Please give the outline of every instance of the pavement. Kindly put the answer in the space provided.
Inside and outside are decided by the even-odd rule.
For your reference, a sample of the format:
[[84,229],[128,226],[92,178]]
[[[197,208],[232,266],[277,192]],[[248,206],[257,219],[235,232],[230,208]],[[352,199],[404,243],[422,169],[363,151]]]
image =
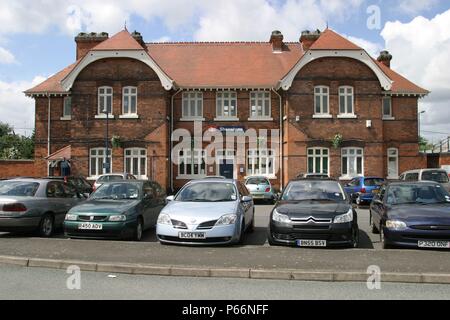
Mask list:
[[369,266],[377,266],[382,274],[382,281],[389,282],[436,283],[450,283],[450,251],[401,249],[385,250],[380,249],[379,237],[369,232],[369,214],[367,208],[358,209],[358,218],[360,229],[360,249],[317,249],[282,247],[272,247],[267,244],[266,233],[271,206],[258,205],[256,211],[256,231],[248,235],[242,246],[224,247],[187,247],[162,245],[157,242],[154,229],[147,231],[142,242],[98,240],[84,240],[66,239],[61,235],[48,239],[20,235],[0,234],[0,263],[16,264],[31,267],[64,268],[71,264],[78,264],[82,270],[161,275],[271,279],[317,280],[325,281],[367,281],[367,270]]

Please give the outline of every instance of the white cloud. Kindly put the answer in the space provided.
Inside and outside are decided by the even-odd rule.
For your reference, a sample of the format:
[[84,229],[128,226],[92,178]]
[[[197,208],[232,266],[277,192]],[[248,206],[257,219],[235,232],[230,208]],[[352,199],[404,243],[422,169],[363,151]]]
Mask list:
[[398,10],[404,13],[411,15],[416,15],[420,13],[420,12],[427,11],[431,9],[439,3],[439,0],[401,0],[399,4],[398,5]]
[[[407,23],[395,22],[387,22],[381,34],[386,42],[386,46],[393,55],[392,65],[393,69],[399,72],[414,82],[433,92],[420,103],[420,108],[427,111],[422,117],[423,130],[446,133],[450,135],[450,75],[448,71],[450,67],[450,16],[450,9],[430,19],[418,17]],[[435,135],[431,134],[426,135],[435,139],[444,138],[444,135]]]
[[349,40],[367,51],[372,57],[376,58],[378,57],[381,50],[383,50],[383,45],[369,41],[364,39],[346,35],[342,35],[344,36]]
[[41,76],[37,76],[30,81],[6,82],[0,80],[0,119],[7,122],[14,127],[16,133],[26,134],[30,135],[34,126],[34,100],[25,96],[22,92],[44,81],[46,78]]
[[2,47],[0,47],[0,64],[12,64],[17,63],[15,56],[9,51],[6,49]]

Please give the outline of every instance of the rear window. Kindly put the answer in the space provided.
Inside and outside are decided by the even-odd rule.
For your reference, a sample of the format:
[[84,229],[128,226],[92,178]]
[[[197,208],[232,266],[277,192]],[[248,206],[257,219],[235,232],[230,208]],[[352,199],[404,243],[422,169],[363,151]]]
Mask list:
[[422,180],[433,181],[440,183],[447,183],[449,182],[449,178],[446,172],[437,170],[435,171],[424,171],[422,174]]
[[114,181],[118,181],[123,180],[123,177],[120,175],[110,175],[106,176],[103,176],[98,179],[99,182],[105,182]]
[[265,178],[249,178],[246,182],[246,184],[250,184],[263,185],[269,185],[269,181]]
[[380,178],[368,178],[364,180],[364,184],[367,186],[378,186],[382,185],[385,181],[384,179]]
[[39,187],[39,183],[35,182],[12,181],[3,181],[1,182],[0,183],[0,195],[17,196],[29,196],[31,197],[35,195]]

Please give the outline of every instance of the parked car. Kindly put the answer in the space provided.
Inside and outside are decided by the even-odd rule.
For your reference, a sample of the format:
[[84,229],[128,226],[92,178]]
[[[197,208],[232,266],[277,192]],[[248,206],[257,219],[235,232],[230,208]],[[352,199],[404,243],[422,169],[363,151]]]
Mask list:
[[399,180],[406,181],[434,181],[442,184],[446,190],[450,192],[450,180],[446,170],[444,169],[415,169],[417,170],[412,170],[404,172],[400,175]]
[[166,196],[165,192],[159,184],[153,181],[130,180],[122,181],[107,182],[101,185],[91,196],[87,201],[80,205],[72,208],[66,215],[64,223],[64,231],[65,235],[71,238],[112,238],[141,240],[143,231],[155,226],[159,214],[166,203]]
[[50,177],[45,177],[45,179],[58,180],[63,181],[73,186],[77,191],[78,192],[87,198],[93,191],[93,186],[84,177],[80,176],[48,176]]
[[354,201],[359,205],[366,203],[370,203],[372,200],[374,195],[379,191],[380,187],[387,181],[383,178],[379,177],[357,177],[353,179],[348,183],[344,187],[344,189],[350,197],[352,201]]
[[245,179],[245,185],[249,191],[254,200],[264,200],[269,202],[274,203],[277,198],[276,194],[273,189],[269,179],[263,176],[252,176]]
[[94,191],[101,185],[104,183],[108,182],[124,180],[137,180],[137,179],[134,175],[127,173],[111,173],[107,174],[104,174],[100,175],[94,183],[93,187]]
[[14,179],[0,182],[0,232],[9,232],[36,231],[43,237],[49,237],[54,233],[55,229],[62,227],[65,214],[74,206],[84,201],[83,197],[77,193],[75,189],[61,181],[45,179]]
[[303,247],[317,247],[342,246],[357,247],[359,242],[359,230],[357,220],[357,213],[339,182],[332,179],[325,180],[321,179],[296,179],[289,182],[271,213],[268,231],[268,240],[270,245],[287,245]]
[[389,248],[393,246],[400,246],[416,248],[429,248],[450,249],[450,195],[443,186],[438,183],[430,181],[425,181],[419,182],[392,182],[382,187],[379,195],[376,195],[370,207],[370,224],[373,233],[380,233],[380,240],[383,248]]
[[169,202],[159,215],[156,231],[157,237],[161,243],[170,243],[204,245],[223,244],[234,244],[242,242],[246,231],[251,232],[254,228],[254,206],[252,198],[244,185],[240,181],[229,179],[202,179],[189,182],[174,196],[168,197]]

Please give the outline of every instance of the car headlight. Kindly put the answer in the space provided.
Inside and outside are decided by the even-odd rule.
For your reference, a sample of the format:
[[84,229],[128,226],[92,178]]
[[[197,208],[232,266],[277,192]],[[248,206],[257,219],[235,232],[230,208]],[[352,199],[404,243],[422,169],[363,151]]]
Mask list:
[[236,214],[226,214],[222,216],[221,216],[218,220],[215,225],[228,225],[233,224],[236,222],[237,216]]
[[345,223],[352,222],[353,220],[353,211],[352,209],[348,209],[350,210],[346,213],[335,217],[333,222],[337,224],[341,223]]
[[122,221],[126,221],[126,216],[124,215],[111,215],[108,220],[114,222]]
[[282,223],[291,223],[291,221],[289,217],[287,215],[278,213],[276,209],[274,209],[273,212],[272,217],[273,221],[274,221]]
[[171,219],[169,215],[164,213],[160,213],[157,220],[157,224],[161,224],[172,225]]
[[386,223],[386,227],[389,229],[398,230],[402,230],[407,228],[407,226],[405,222],[397,220],[387,220]]
[[67,214],[66,213],[65,220],[70,221],[76,221],[78,218],[78,216],[74,214]]

